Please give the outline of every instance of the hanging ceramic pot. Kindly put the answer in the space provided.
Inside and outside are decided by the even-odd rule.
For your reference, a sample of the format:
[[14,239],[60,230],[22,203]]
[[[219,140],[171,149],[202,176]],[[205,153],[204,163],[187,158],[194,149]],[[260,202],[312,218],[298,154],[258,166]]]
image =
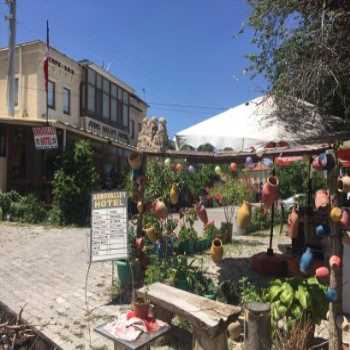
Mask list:
[[332,255],[329,260],[329,264],[331,268],[340,268],[341,266],[341,259],[340,257],[336,255]]
[[336,157],[339,159],[346,161],[350,161],[350,149],[343,148],[336,151]]
[[337,182],[338,191],[340,192],[349,193],[350,191],[350,176],[344,176],[340,178],[339,178]]
[[217,175],[221,175],[222,173],[221,167],[220,166],[216,166],[215,169],[216,176]]
[[188,169],[189,173],[195,173],[195,169],[193,165],[189,165]]
[[222,242],[219,238],[215,238],[212,243],[210,252],[212,259],[215,263],[219,263],[222,259],[223,255],[223,246]]
[[298,234],[299,224],[299,217],[295,207],[293,207],[292,212],[289,214],[288,219],[288,236],[292,239],[293,239],[297,238]]
[[262,201],[264,204],[266,208],[270,208],[274,202],[278,199],[279,195],[279,182],[277,177],[275,176],[270,176],[267,180],[267,181],[264,185],[262,191]]
[[137,203],[137,207],[138,213],[142,214],[144,211],[144,205],[143,201],[138,201]]
[[299,268],[302,273],[307,274],[310,270],[312,266],[314,258],[313,255],[312,251],[310,247],[307,247],[306,251],[303,253],[300,259],[299,264]]
[[179,193],[178,188],[176,184],[174,184],[171,186],[170,193],[170,200],[171,204],[176,205],[178,203],[179,199]]
[[128,162],[131,168],[136,170],[140,169],[140,168],[142,164],[142,157],[140,153],[132,151],[128,156]]
[[316,209],[324,208],[328,206],[329,204],[329,191],[324,189],[319,189],[315,194],[315,205]]
[[312,165],[313,169],[319,171],[325,170],[324,169],[324,167],[319,157],[317,157],[313,160]]
[[159,219],[164,219],[166,218],[168,214],[168,210],[165,204],[162,200],[158,199],[153,203],[153,207],[154,213]]
[[342,215],[342,210],[338,207],[333,207],[330,212],[330,217],[333,222],[338,223],[340,222]]
[[140,252],[141,251],[143,250],[144,246],[144,237],[139,237],[135,239],[134,244],[135,249]]
[[182,172],[183,170],[183,165],[181,163],[177,163],[175,167],[175,171],[178,173]]
[[237,215],[237,223],[240,228],[246,228],[248,225],[250,221],[251,217],[251,204],[246,201],[244,201],[239,209],[238,208]]
[[238,163],[232,162],[230,165],[230,170],[232,173],[236,173],[237,171],[237,167],[238,169],[237,164]]
[[343,209],[342,211],[341,220],[340,218],[340,223],[343,229],[349,228],[350,226],[350,213],[349,209]]
[[205,225],[209,224],[208,223],[208,217],[207,212],[203,204],[199,202],[199,203],[196,204],[196,212],[198,217],[202,222]]
[[269,168],[271,168],[273,165],[273,160],[269,158],[265,157],[264,157],[261,162],[263,165]]
[[151,242],[155,242],[157,240],[158,236],[157,232],[154,226],[155,225],[146,225],[144,229],[144,231],[147,236],[150,240]]
[[315,230],[315,234],[319,237],[321,238],[329,235],[330,233],[330,229],[329,225],[325,224],[320,224],[316,226]]
[[254,165],[253,158],[249,156],[247,157],[246,158],[245,163],[245,167],[248,168],[254,168]]
[[326,299],[330,302],[335,302],[337,299],[337,292],[334,288],[330,288],[330,286],[325,293]]
[[322,266],[318,268],[317,268],[315,272],[315,276],[320,279],[325,279],[329,277],[329,269],[327,267],[323,266]]
[[164,165],[167,167],[170,167],[171,163],[171,159],[170,158],[166,158],[164,161]]

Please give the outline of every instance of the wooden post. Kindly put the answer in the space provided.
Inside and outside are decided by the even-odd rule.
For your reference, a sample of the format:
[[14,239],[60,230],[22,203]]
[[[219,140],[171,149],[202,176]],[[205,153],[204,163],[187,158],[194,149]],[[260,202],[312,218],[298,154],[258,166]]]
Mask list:
[[271,320],[270,308],[270,304],[260,303],[251,303],[247,305],[247,332],[244,346],[245,350],[270,350],[272,345]]
[[[342,346],[342,329],[337,326],[337,317],[343,315],[342,308],[342,299],[343,289],[342,285],[343,281],[342,274],[342,267],[337,269],[330,268],[330,288],[335,288],[337,295],[337,301],[329,303],[329,350],[339,350]],[[328,261],[329,257],[333,255],[338,255],[343,261],[343,252],[342,233],[338,223],[335,223],[330,220],[331,234],[328,239],[326,256]],[[336,201],[336,205],[340,205],[340,197],[337,189],[338,167],[335,167],[334,169],[328,172],[327,177],[329,190],[331,195]]]
[[193,342],[192,349],[195,350],[228,350],[228,346],[227,333],[226,328],[223,328],[221,333],[214,337],[209,337],[208,334],[205,329],[200,329],[193,326]]

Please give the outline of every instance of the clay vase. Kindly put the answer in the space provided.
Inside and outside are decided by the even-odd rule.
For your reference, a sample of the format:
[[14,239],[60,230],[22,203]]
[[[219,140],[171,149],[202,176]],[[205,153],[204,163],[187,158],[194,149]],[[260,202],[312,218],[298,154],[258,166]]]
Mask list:
[[293,239],[297,238],[298,234],[299,224],[299,218],[298,213],[297,213],[295,208],[293,208],[291,213],[289,214],[288,219],[288,236],[292,239]]
[[315,205],[316,209],[324,208],[328,206],[329,204],[329,191],[328,191],[324,189],[319,189],[315,194]]
[[330,216],[331,220],[336,223],[339,223],[341,219],[342,215],[342,210],[338,207],[334,207],[331,209]]
[[147,318],[149,314],[150,303],[146,302],[142,300],[137,299],[134,303],[133,306],[135,314],[135,317],[139,318],[143,320],[147,319]]
[[337,182],[337,187],[339,192],[349,193],[350,191],[350,176],[344,176],[340,178],[339,178]]
[[154,226],[152,225],[147,225],[146,227],[145,225],[144,231],[146,235],[149,239],[151,242],[155,242],[157,240],[158,236],[158,235]]
[[350,227],[350,213],[348,209],[343,209],[342,214],[340,221],[341,226],[345,229]]
[[196,206],[196,212],[198,217],[202,222],[205,225],[209,224],[208,223],[208,217],[207,212],[203,204],[201,203],[197,203]]
[[181,173],[183,170],[183,165],[181,163],[177,163],[175,166],[175,170],[177,173]]
[[279,195],[279,182],[277,177],[275,176],[270,176],[267,180],[267,181],[264,185],[262,191],[262,203],[263,201],[265,207],[267,208],[271,208],[273,203],[278,199]]
[[332,255],[329,260],[329,264],[331,268],[340,268],[341,266],[341,259],[340,257],[336,255]]
[[324,224],[320,224],[316,226],[315,230],[315,234],[320,238],[328,236],[330,233],[330,229],[329,225]]
[[232,173],[236,173],[237,171],[237,163],[233,162],[230,164],[230,170]]
[[213,262],[218,263],[222,260],[223,254],[223,246],[222,242],[219,238],[215,238],[212,243],[210,252]]
[[171,186],[170,193],[170,200],[171,204],[176,205],[178,203],[179,199],[179,193],[178,188],[176,184],[174,184]]
[[130,166],[132,169],[137,170],[141,168],[142,162],[142,157],[140,153],[136,152],[131,152],[128,157],[128,162]]
[[159,219],[166,219],[166,218],[168,214],[168,210],[164,202],[159,199],[158,199],[153,203],[153,207],[154,213]]
[[238,208],[237,215],[237,223],[240,228],[246,228],[248,225],[250,221],[251,217],[251,204],[246,201],[244,201],[239,209]]
[[317,268],[315,272],[315,276],[320,279],[325,279],[329,277],[329,269],[327,267],[323,266],[318,268]]
[[313,255],[312,251],[310,247],[307,247],[306,251],[303,253],[300,259],[299,264],[299,268],[302,273],[307,274],[310,270],[312,266],[314,258]]

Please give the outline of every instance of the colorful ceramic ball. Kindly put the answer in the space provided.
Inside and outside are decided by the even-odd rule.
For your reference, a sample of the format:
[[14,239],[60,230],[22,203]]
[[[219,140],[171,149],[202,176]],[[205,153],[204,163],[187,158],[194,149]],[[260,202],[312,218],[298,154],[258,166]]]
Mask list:
[[222,171],[220,166],[216,166],[215,168],[215,172],[217,175],[221,175]]
[[189,165],[188,170],[190,173],[195,173],[195,167],[193,165]]
[[249,156],[248,156],[245,161],[245,165],[247,168],[251,168],[255,166],[254,165],[253,158]]
[[329,235],[330,233],[330,229],[329,225],[324,224],[320,224],[316,226],[315,231],[316,235],[319,237],[324,237]]
[[171,165],[171,159],[170,158],[166,158],[164,161],[164,165],[168,167]]
[[273,165],[273,160],[269,158],[265,157],[262,159],[262,163],[267,167],[272,167]]
[[175,171],[179,173],[183,171],[183,165],[181,163],[177,163],[175,167]]
[[232,173],[238,172],[237,171],[237,163],[233,162],[230,164],[230,169]]
[[315,275],[317,278],[324,279],[329,277],[329,269],[327,267],[323,266],[322,266],[318,268],[317,268],[315,272]]
[[337,291],[333,288],[331,288],[329,287],[326,292],[325,294],[326,298],[329,302],[335,302],[337,299]]
[[320,154],[318,158],[320,163],[323,168],[325,168],[327,164],[327,155],[325,153],[321,153],[323,154]]
[[341,258],[339,256],[335,255],[334,255],[330,257],[329,261],[329,265],[333,268],[340,268],[341,264]]

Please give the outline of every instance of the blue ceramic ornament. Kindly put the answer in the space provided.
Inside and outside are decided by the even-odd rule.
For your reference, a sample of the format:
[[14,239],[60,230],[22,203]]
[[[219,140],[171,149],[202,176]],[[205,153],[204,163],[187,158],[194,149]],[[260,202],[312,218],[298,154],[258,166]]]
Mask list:
[[325,293],[326,299],[330,302],[335,302],[337,299],[337,292],[334,288],[330,288],[330,286]]
[[248,168],[252,168],[254,167],[254,163],[252,157],[248,156],[245,161],[245,166]]
[[142,171],[139,169],[133,169],[132,172],[132,179],[134,180],[142,175]]
[[269,168],[273,166],[273,162],[272,159],[265,157],[264,157],[261,162],[262,162],[262,164]]
[[324,237],[329,235],[330,233],[330,228],[328,224],[320,224],[316,226],[315,231],[316,235],[319,237]]
[[318,158],[320,163],[323,168],[325,168],[327,165],[327,155],[325,153],[321,153],[323,154],[320,154]]
[[195,169],[193,165],[189,165],[188,170],[190,173],[195,173]]
[[312,251],[310,247],[308,247],[304,253],[302,255],[299,262],[299,268],[302,273],[307,274],[310,270],[312,266],[314,258],[313,255]]

